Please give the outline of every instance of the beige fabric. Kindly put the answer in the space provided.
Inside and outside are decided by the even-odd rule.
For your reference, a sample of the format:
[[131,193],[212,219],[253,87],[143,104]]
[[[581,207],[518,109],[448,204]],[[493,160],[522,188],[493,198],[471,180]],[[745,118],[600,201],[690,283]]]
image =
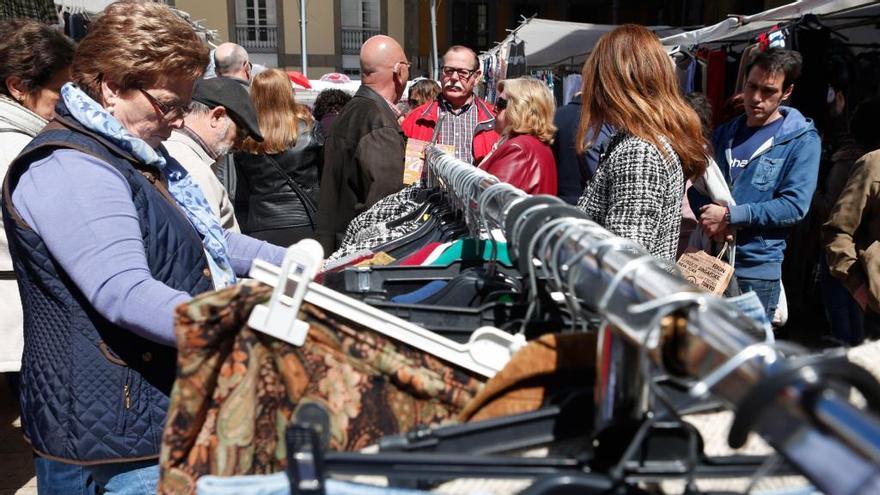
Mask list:
[[222,228],[236,232],[240,232],[240,228],[235,217],[233,206],[224,187],[217,177],[212,167],[215,162],[197,142],[182,132],[174,131],[169,139],[163,143],[170,156],[177,160],[190,174],[202,190],[213,211],[219,217]]
[[[4,96],[0,96],[0,150],[0,177],[4,177],[10,164],[46,123],[44,119]],[[23,313],[16,280],[0,280],[0,354],[0,372],[14,372],[20,370],[23,347]],[[0,271],[9,272],[13,270],[6,233],[0,217]]]

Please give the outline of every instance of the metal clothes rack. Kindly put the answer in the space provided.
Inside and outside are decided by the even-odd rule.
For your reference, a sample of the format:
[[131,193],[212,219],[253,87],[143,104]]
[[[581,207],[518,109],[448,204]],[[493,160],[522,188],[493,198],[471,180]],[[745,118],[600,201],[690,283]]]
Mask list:
[[[647,412],[647,385],[641,380],[651,362],[670,373],[699,380],[691,390],[693,395],[712,394],[737,413],[728,439],[732,447],[742,446],[750,430],[756,432],[826,494],[880,493],[880,394],[880,385],[865,371],[840,358],[809,356],[781,343],[777,345],[754,340],[757,325],[720,297],[698,291],[682,277],[672,263],[651,256],[638,244],[616,236],[585,217],[578,210],[550,196],[530,196],[463,162],[430,147],[426,149],[427,183],[445,188],[465,214],[472,228],[503,229],[511,255],[518,259],[521,270],[544,278],[554,290],[567,295],[567,304],[576,310],[584,306],[601,314],[610,324],[599,339],[599,362],[607,352],[621,359],[597,375],[597,383],[609,384],[598,392],[597,428],[608,424],[615,415],[645,416]],[[840,386],[853,385],[866,397],[873,412],[857,408],[848,401]],[[686,316],[686,323],[660,332],[661,319],[670,315]],[[623,346],[635,352],[620,352]]]

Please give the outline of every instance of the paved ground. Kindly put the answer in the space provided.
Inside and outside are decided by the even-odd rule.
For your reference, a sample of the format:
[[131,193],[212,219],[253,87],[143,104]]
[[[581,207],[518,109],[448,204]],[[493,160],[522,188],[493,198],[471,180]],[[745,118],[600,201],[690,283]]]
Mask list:
[[6,381],[0,373],[0,495],[36,495],[37,491],[31,450],[21,437],[19,411],[18,403]]

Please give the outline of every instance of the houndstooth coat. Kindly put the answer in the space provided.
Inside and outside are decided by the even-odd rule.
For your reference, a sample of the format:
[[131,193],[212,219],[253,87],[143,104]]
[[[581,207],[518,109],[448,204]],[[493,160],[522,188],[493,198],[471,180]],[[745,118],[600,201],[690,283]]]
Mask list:
[[674,261],[678,242],[681,218],[681,205],[684,192],[684,176],[679,158],[667,140],[661,137],[665,155],[651,143],[621,131],[611,138],[601,159],[597,172],[578,202],[578,207],[587,213],[589,217],[613,233],[640,243],[647,251],[656,256]]

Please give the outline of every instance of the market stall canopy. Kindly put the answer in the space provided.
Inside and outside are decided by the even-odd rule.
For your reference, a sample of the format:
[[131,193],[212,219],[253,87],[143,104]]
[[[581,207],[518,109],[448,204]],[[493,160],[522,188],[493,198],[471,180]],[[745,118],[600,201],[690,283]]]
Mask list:
[[[502,46],[514,40],[525,41],[525,51],[527,66],[532,67],[551,67],[562,64],[578,65],[582,64],[587,55],[600,37],[618,26],[611,25],[567,22],[534,18],[524,20],[507,38],[498,45]],[[664,27],[648,27],[662,36],[681,31],[679,29]],[[498,50],[497,46],[489,52]]]
[[749,16],[733,16],[714,25],[691,31],[669,36],[661,39],[662,44],[669,46],[673,45],[692,46],[709,43],[736,40],[745,40],[782,22],[796,20],[807,14],[812,14],[819,17],[831,27],[835,24],[849,23],[854,18],[862,18],[880,14],[880,4],[875,0],[802,0]]

